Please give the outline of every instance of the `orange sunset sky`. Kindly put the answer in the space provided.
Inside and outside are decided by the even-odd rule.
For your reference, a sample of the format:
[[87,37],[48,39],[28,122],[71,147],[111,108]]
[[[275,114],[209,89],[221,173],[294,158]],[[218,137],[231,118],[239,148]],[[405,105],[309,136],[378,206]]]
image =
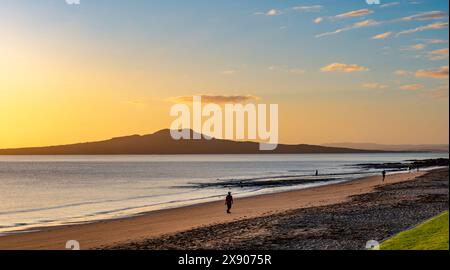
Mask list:
[[174,119],[169,115],[171,98],[196,94],[219,97],[223,100],[239,97],[243,100],[279,104],[279,135],[281,143],[302,143],[317,144],[339,142],[370,142],[388,144],[447,144],[449,140],[448,111],[448,1],[425,1],[418,5],[406,0],[378,6],[368,5],[363,1],[266,1],[81,1],[81,5],[68,5],[63,1],[7,1],[0,8],[0,148],[53,145],[100,140],[126,135],[151,133],[169,126]]

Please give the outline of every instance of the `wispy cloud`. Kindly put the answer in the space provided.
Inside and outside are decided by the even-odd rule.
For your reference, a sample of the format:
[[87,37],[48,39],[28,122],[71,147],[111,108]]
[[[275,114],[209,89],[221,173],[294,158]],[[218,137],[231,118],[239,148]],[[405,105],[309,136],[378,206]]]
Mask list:
[[381,8],[386,8],[400,5],[400,2],[389,2],[391,3],[386,3],[379,6]]
[[402,31],[396,34],[397,37],[401,35],[408,34],[417,33],[415,32],[420,32],[428,30],[435,30],[439,29],[448,28],[449,23],[447,22],[438,22],[423,26],[407,30]]
[[389,87],[388,85],[377,83],[366,83],[362,85],[363,88],[372,89],[385,89]]
[[392,32],[387,32],[383,33],[376,35],[371,38],[374,40],[378,40],[385,39],[391,36],[392,34]]
[[424,12],[420,13],[410,16],[404,17],[401,19],[399,20],[404,21],[420,21],[431,20],[442,19],[447,17],[447,14],[441,11],[433,11],[429,12]]
[[368,9],[359,9],[361,10],[357,10],[351,11],[334,16],[335,19],[342,19],[354,17],[358,17],[368,15],[373,13],[373,11]]
[[322,22],[324,19],[323,17],[318,17],[314,19],[314,23],[318,24]]
[[415,44],[405,47],[401,48],[401,50],[412,51],[422,50],[426,48],[426,45],[422,43],[418,43],[420,44]]
[[424,39],[422,40],[429,44],[444,44],[448,43],[448,40],[436,39]]
[[255,15],[273,16],[277,16],[282,14],[282,12],[280,10],[276,9],[271,9],[266,12],[256,12]]
[[444,79],[449,77],[449,66],[443,66],[441,67],[436,69],[420,70],[416,71],[415,76],[421,78],[429,78]]
[[433,89],[424,94],[432,98],[439,100],[448,100],[449,96],[449,85],[447,84],[445,84]]
[[414,91],[419,90],[424,88],[424,85],[420,84],[407,84],[409,85],[404,85],[400,86],[400,89],[403,90]]
[[438,49],[431,52],[431,54],[440,55],[449,55],[449,48],[444,48],[442,49]]
[[407,76],[411,74],[411,72],[404,70],[396,70],[394,73],[395,75],[400,76]]
[[[355,23],[351,25],[338,29],[334,31],[316,35],[318,38],[331,35],[337,34],[357,28],[379,25],[411,21],[418,21],[435,20],[439,19],[448,18],[448,16],[445,12],[441,11],[432,11],[428,12],[424,12],[409,16],[398,19],[387,21],[377,21],[370,19],[360,22]],[[428,30],[432,30],[446,28],[448,27],[448,22],[438,22],[418,27],[398,32],[396,35],[397,37],[401,35],[414,33]],[[349,18],[354,17],[358,17],[368,15],[373,13],[373,11],[368,9],[362,9],[360,10],[356,10],[340,14],[333,17],[327,17],[331,20]],[[390,37],[393,33],[389,31],[372,37],[372,39],[376,40],[383,39]],[[318,17],[315,22],[318,23],[322,22],[325,19],[322,17]],[[392,4],[397,2],[386,4],[387,5]]]
[[276,9],[273,9],[269,10],[266,14],[266,16],[276,16],[281,14],[281,11],[280,11]]
[[434,50],[429,53],[429,59],[433,61],[436,61],[445,60],[449,58],[449,48],[441,48],[443,49],[438,49]]
[[[255,101],[260,99],[259,97],[251,95],[204,95],[198,94],[194,96],[199,96],[202,98],[202,102],[207,103],[225,104],[226,103],[243,103]],[[177,103],[191,103],[193,100],[193,96],[179,96],[175,97],[172,97],[167,99],[167,101]]]
[[308,6],[304,5],[306,6],[297,6],[290,8],[282,9],[278,9],[274,8],[264,12],[257,12],[253,14],[257,15],[272,16],[276,16],[292,12],[292,11],[299,12],[318,12],[322,10],[323,6],[319,5],[312,5]]
[[[355,10],[339,14],[334,16],[324,17],[318,17],[315,19],[314,20],[315,23],[320,23],[326,19],[331,21],[340,20],[348,18],[352,18],[359,17],[372,14],[373,13],[375,13],[371,10],[367,9],[361,9],[359,10]],[[345,29],[351,26],[346,26],[348,27],[342,28]],[[339,30],[340,29],[336,30],[339,31]]]
[[354,23],[354,24],[341,28],[331,32],[321,33],[323,34],[316,35],[316,38],[320,38],[323,37],[337,34],[345,32],[351,30],[366,27],[374,26],[379,24],[377,21],[369,19],[370,20],[366,20]]
[[291,8],[294,10],[301,12],[315,12],[319,11],[324,7],[320,5],[312,5],[310,6],[298,6]]
[[341,72],[348,73],[365,71],[369,71],[370,70],[366,67],[361,66],[356,64],[349,64],[337,63],[333,63],[321,68],[322,73],[323,72]]

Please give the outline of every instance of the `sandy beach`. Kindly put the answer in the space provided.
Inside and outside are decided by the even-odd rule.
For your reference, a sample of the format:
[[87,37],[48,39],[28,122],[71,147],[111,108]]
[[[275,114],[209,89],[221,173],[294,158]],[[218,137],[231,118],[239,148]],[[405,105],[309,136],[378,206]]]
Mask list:
[[378,186],[371,192],[353,196],[348,200],[340,203],[315,207],[299,208],[275,214],[215,225],[202,227],[174,234],[170,234],[145,240],[116,245],[106,248],[117,250],[271,250],[365,250],[367,242],[371,240],[381,242],[436,216],[447,210],[449,202],[449,180],[448,169],[441,169],[432,171],[409,181],[390,183]]
[[0,249],[36,249],[53,250],[64,249],[68,240],[78,240],[82,249],[92,249],[115,246],[131,242],[136,242],[169,234],[181,232],[197,228],[282,213],[290,210],[323,206],[341,203],[349,200],[352,196],[370,193],[379,186],[395,183],[410,181],[427,173],[424,172],[408,173],[389,175],[384,184],[382,184],[381,177],[370,177],[348,182],[307,189],[236,199],[231,215],[227,215],[222,201],[201,204],[180,208],[156,211],[143,214],[139,216],[113,220],[100,221],[95,223],[45,228],[37,232],[27,232],[0,237]]

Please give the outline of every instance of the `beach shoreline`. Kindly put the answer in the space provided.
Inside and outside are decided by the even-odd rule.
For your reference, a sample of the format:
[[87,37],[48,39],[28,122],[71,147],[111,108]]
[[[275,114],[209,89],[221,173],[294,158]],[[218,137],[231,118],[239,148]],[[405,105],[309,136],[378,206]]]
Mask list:
[[[341,203],[353,196],[372,192],[377,187],[382,184],[380,176],[372,176],[346,182],[304,189],[240,198],[236,202],[231,215],[227,215],[222,201],[210,202],[177,208],[153,211],[130,217],[99,221],[91,223],[44,228],[40,228],[40,231],[13,234],[0,237],[0,250],[32,249],[56,250],[65,249],[66,241],[73,240],[79,241],[81,249],[93,249],[111,246],[185,231],[196,228],[237,221],[280,213],[295,209],[303,208],[316,207]],[[425,172],[406,173],[390,175],[384,184],[408,181],[427,173]]]
[[[178,233],[165,235],[158,237],[111,246],[107,246],[102,248],[113,250],[264,250],[365,250],[368,242],[375,242],[381,243],[432,218],[437,216],[448,210],[449,196],[449,181],[448,168],[433,171],[409,181],[396,182],[378,186],[371,192],[353,196],[341,203],[307,208],[299,208],[279,213],[227,223],[196,228]],[[430,241],[429,236],[421,236],[415,240],[423,243]],[[448,251],[448,239],[447,248],[443,242],[441,246]],[[424,249],[428,249],[425,244]]]

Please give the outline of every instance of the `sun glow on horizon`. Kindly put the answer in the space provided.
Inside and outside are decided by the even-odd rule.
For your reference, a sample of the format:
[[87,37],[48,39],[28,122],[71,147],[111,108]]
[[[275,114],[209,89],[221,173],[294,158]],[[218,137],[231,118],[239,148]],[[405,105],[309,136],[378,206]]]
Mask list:
[[147,134],[169,127],[173,119],[169,114],[172,99],[202,94],[221,99],[233,97],[270,104],[279,104],[279,129],[280,143],[320,144],[338,142],[369,142],[387,144],[448,144],[449,137],[448,68],[448,2],[434,0],[416,6],[400,0],[401,8],[394,7],[379,8],[366,6],[365,1],[353,1],[340,5],[328,0],[319,1],[313,10],[302,8],[293,9],[292,3],[250,1],[238,4],[225,1],[215,3],[190,4],[185,1],[152,2],[132,1],[85,1],[75,7],[60,1],[6,1],[0,12],[0,34],[2,38],[0,56],[0,148],[44,146],[103,140],[133,134]]

